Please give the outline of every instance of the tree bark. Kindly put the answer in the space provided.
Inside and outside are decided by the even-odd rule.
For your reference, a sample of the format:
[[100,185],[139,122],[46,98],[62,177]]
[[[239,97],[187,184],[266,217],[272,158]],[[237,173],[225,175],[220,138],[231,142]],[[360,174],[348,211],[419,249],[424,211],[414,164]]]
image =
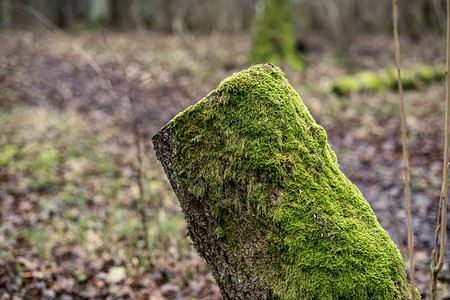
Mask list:
[[299,97],[278,67],[269,64],[253,66],[224,80],[219,87],[195,105],[188,108],[165,126],[152,138],[156,153],[178,198],[187,223],[188,233],[196,250],[208,263],[225,299],[408,299],[410,293],[403,260],[397,248],[377,221],[369,205],[358,190],[339,169],[336,157],[327,142],[325,130],[316,124]]
[[[240,299],[275,299],[269,286],[262,284],[257,275],[247,272],[239,267],[239,262],[237,258],[233,253],[228,245],[222,242],[218,242],[215,231],[218,226],[218,222],[212,215],[210,210],[211,204],[209,201],[196,201],[193,195],[185,192],[184,187],[178,190],[177,179],[173,167],[173,160],[176,154],[176,144],[174,141],[175,131],[166,126],[159,131],[153,138],[154,147],[158,158],[163,166],[170,183],[178,198],[187,222],[188,231],[194,247],[200,255],[209,265],[225,300]],[[252,252],[256,252],[256,247],[263,239],[263,233],[259,228],[255,228],[255,233],[249,241],[247,246]],[[254,263],[249,252],[249,257],[243,258],[250,264]]]

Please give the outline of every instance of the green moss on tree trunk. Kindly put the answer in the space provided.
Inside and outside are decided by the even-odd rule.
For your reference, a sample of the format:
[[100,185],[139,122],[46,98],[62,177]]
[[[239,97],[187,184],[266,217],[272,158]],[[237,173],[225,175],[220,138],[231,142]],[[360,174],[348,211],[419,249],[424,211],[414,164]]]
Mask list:
[[225,299],[407,299],[410,290],[405,280],[405,267],[398,249],[381,227],[368,203],[359,191],[340,170],[335,154],[328,144],[325,130],[315,122],[298,95],[278,67],[268,64],[253,66],[226,79],[205,98],[178,115],[153,138],[158,157],[162,162],[186,216],[190,236],[195,247],[211,267]]
[[252,49],[249,56],[249,61],[253,63],[272,63],[279,66],[283,61],[287,63],[297,71],[302,71],[304,67],[303,63],[298,54],[295,47],[295,39],[292,15],[291,0],[265,0],[263,11],[259,15],[255,24]]

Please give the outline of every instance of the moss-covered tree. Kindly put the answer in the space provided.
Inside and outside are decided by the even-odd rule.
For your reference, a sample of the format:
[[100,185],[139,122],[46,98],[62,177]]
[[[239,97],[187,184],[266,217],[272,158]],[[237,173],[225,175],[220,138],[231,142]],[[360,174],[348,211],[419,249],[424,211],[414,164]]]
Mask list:
[[177,195],[186,218],[189,234],[195,248],[210,266],[225,299],[281,299],[286,300],[311,299],[409,299],[410,289],[405,279],[405,267],[399,251],[378,222],[368,203],[360,192],[340,170],[335,154],[328,144],[325,130],[315,122],[298,95],[278,67],[268,64],[253,66],[226,79],[205,98],[178,115],[153,138],[156,152]]
[[304,65],[296,49],[295,37],[292,16],[292,5],[291,0],[264,0],[264,6],[259,13],[256,19],[253,38],[253,43],[251,51],[249,55],[249,61],[253,63],[271,63],[278,65],[285,62],[298,71],[303,71]]

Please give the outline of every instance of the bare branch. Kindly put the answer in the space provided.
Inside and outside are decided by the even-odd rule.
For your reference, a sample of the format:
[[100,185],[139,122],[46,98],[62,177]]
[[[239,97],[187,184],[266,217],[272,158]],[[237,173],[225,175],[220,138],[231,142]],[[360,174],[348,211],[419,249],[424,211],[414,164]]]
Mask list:
[[445,126],[444,158],[443,169],[443,177],[442,194],[441,207],[442,205],[441,213],[442,213],[440,225],[441,229],[440,248],[439,258],[437,264],[435,268],[435,272],[439,272],[442,268],[444,263],[446,238],[447,219],[448,197],[448,159],[449,143],[450,121],[450,75],[449,77],[450,62],[450,0],[447,0],[447,46],[446,69],[446,103]]
[[399,228],[398,221],[396,215],[395,210],[392,204],[390,197],[388,193],[387,197],[389,205],[389,209],[394,221],[395,228],[397,236],[401,254],[404,255],[405,253],[401,236]]
[[83,58],[97,74],[100,78],[102,87],[114,98],[118,98],[118,95],[115,89],[114,89],[110,80],[106,78],[102,68],[98,65],[94,58],[90,55],[81,47],[71,39],[60,29],[51,21],[45,16],[33,7],[22,3],[16,3],[17,7],[21,8],[27,11],[61,38],[67,41],[76,52],[80,54]]
[[405,192],[408,227],[408,246],[410,275],[411,295],[413,300],[415,300],[414,252],[414,245],[412,224],[411,201],[410,181],[409,160],[408,145],[407,138],[406,117],[404,105],[403,88],[400,63],[400,46],[398,32],[398,0],[393,0],[393,9],[394,29],[395,57],[397,69],[398,81],[399,102],[401,122],[401,133],[403,156],[404,170]]
[[[443,166],[443,180],[439,205],[435,235],[434,248],[432,252],[430,290],[430,299],[435,300],[437,296],[437,275],[443,267],[445,256],[446,235],[448,202],[448,172],[449,160],[448,155],[449,149],[450,135],[450,78],[449,74],[450,68],[450,0],[447,0],[447,43],[446,66],[446,102],[444,143]],[[440,233],[440,238],[439,257],[438,254],[438,249],[439,231]]]

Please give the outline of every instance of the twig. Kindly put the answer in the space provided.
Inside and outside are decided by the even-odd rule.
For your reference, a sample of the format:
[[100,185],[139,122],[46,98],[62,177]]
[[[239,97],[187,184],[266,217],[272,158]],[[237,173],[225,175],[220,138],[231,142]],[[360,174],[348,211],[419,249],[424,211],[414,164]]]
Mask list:
[[389,205],[389,209],[394,221],[395,228],[397,236],[398,242],[400,249],[401,254],[403,255],[405,254],[400,232],[398,222],[396,215],[395,210],[392,204],[391,199],[389,194],[388,193],[387,197]]
[[17,3],[16,6],[23,9],[27,11],[31,14],[43,24],[52,30],[56,34],[61,38],[67,41],[75,51],[79,53],[83,58],[97,74],[101,82],[102,87],[114,98],[118,98],[118,94],[113,87],[111,81],[107,79],[102,68],[98,65],[94,58],[85,51],[76,43],[72,39],[68,38],[66,34],[60,29],[50,20],[48,18],[33,7],[29,5],[22,3]]
[[[450,0],[447,0],[447,38],[446,71],[446,101],[445,124],[445,129],[443,163],[443,180],[439,205],[435,237],[434,248],[432,252],[430,289],[430,299],[435,300],[437,296],[437,275],[443,267],[445,255],[447,220],[448,196],[448,156],[450,135],[449,137],[450,129],[450,74],[449,76],[450,68]],[[440,232],[440,238],[439,257],[438,254],[438,244],[439,230]]]
[[446,230],[447,225],[448,191],[448,153],[449,149],[450,115],[450,77],[449,73],[450,69],[450,0],[447,0],[447,46],[446,69],[446,101],[445,130],[444,158],[443,169],[443,175],[442,198],[441,204],[442,208],[441,213],[442,213],[441,220],[441,231],[440,252],[438,264],[436,266],[436,270],[439,271],[441,270],[444,262],[445,254]]
[[[119,98],[120,96],[113,87],[109,79],[107,79],[101,67],[96,63],[95,59],[84,50],[61,30],[50,20],[48,18],[33,7],[23,3],[19,2],[14,4],[14,8],[23,9],[32,15],[40,22],[46,26],[57,35],[70,43],[71,47],[81,56],[96,73],[100,81],[102,87],[112,98]],[[58,130],[55,126],[51,126],[40,134],[36,135],[25,141],[21,142],[18,146],[18,150],[0,170],[0,176],[4,176],[5,171],[10,164],[22,156],[29,149],[31,145],[38,143],[45,139],[49,139],[49,134],[54,130]],[[91,110],[95,110],[103,104],[98,104],[98,105],[90,107]],[[65,120],[64,123],[68,123],[72,119],[77,115]]]
[[144,172],[142,139],[137,120],[137,110],[135,100],[132,96],[130,90],[127,98],[131,104],[132,122],[132,126],[135,146],[136,150],[137,168],[137,181],[139,192],[138,208],[141,220],[142,232],[141,232],[144,243],[144,249],[148,250],[148,247],[150,243],[148,235],[149,229],[147,212],[146,211],[146,206],[144,184]]
[[411,294],[412,300],[415,300],[415,296],[414,253],[414,245],[412,224],[411,201],[410,181],[409,160],[406,123],[406,117],[404,105],[403,88],[400,63],[400,46],[398,32],[398,0],[393,0],[394,35],[395,53],[395,57],[397,69],[398,80],[399,102],[401,122],[401,133],[403,156],[404,170],[405,192],[408,227],[408,246],[410,270],[410,278]]
[[[151,241],[148,236],[149,230],[149,223],[146,208],[147,209],[144,185],[145,176],[144,157],[144,152],[142,142],[142,136],[138,122],[138,115],[136,101],[132,94],[132,89],[143,82],[137,78],[129,78],[128,73],[117,52],[114,47],[110,46],[109,48],[113,53],[117,64],[121,70],[123,78],[127,84],[126,98],[131,108],[131,124],[135,149],[136,159],[136,171],[139,196],[137,203],[138,211],[141,221],[141,238],[144,243],[143,248],[147,251]],[[106,39],[103,43],[107,44]]]

